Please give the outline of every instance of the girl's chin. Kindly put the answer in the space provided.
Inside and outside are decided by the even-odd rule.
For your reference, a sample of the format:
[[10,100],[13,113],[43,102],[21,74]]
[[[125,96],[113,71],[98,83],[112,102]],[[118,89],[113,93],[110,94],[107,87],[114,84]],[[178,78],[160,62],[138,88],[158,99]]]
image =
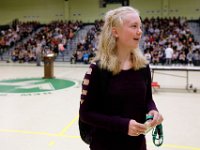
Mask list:
[[132,46],[135,48],[139,47],[139,43],[134,43]]
[[133,46],[133,49],[138,49],[140,47],[138,46]]

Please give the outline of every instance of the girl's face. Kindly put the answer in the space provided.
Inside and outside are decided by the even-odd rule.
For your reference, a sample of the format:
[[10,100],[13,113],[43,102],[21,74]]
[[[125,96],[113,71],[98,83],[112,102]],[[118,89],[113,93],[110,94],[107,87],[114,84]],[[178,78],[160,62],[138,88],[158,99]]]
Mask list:
[[141,25],[142,24],[140,18],[137,13],[128,13],[124,16],[123,21],[123,25],[119,27],[116,27],[117,44],[118,48],[119,46],[127,49],[134,49],[139,47],[139,42],[141,38],[142,34]]

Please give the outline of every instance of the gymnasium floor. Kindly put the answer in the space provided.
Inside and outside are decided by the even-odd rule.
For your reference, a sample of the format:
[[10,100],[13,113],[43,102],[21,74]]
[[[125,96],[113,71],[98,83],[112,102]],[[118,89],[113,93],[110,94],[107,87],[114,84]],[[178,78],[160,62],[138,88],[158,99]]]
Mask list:
[[[59,85],[49,81],[45,82],[41,81],[41,79],[44,75],[44,70],[43,66],[37,67],[33,64],[17,64],[0,62],[0,149],[3,150],[88,150],[88,146],[82,142],[79,136],[78,125],[77,125],[80,91],[80,85],[84,74],[87,70],[88,65],[74,65],[59,63],[55,63],[54,74],[57,79],[63,79],[57,82],[61,84],[65,80],[74,82],[68,87],[63,87],[59,89]],[[175,92],[171,90],[154,92],[153,96],[161,113],[162,113],[165,119],[163,123],[164,129],[164,144],[158,148],[153,145],[150,133],[148,133],[147,138],[148,150],[200,150],[200,92],[194,93],[190,91],[183,91]],[[195,79],[199,78],[199,75],[195,75]],[[176,85],[177,80],[173,81]]]

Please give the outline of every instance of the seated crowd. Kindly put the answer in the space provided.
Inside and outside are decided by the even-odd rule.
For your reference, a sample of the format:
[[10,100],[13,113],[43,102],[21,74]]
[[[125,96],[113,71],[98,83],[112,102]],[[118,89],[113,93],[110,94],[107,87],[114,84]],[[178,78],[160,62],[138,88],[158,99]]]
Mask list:
[[188,26],[188,24],[185,18],[154,18],[150,19],[146,19],[143,21],[144,29],[143,44],[144,54],[150,63],[157,65],[157,64],[168,65],[174,64],[175,65],[187,65],[185,64],[192,65],[200,65],[200,46],[199,42],[195,41],[194,37],[190,30]]
[[27,37],[34,32],[40,27],[40,23],[38,22],[33,21],[31,22],[21,22],[17,20],[14,20],[11,26],[8,26],[8,25],[1,28],[0,29],[0,55],[1,55],[14,45],[16,43],[21,41],[25,38]]
[[[191,65],[200,66],[200,46],[199,42],[195,41],[194,37],[190,29],[189,29],[187,20],[184,18],[160,18],[158,17],[149,19],[147,18],[143,20],[143,34],[141,42],[141,48],[144,52],[145,57],[146,57],[150,64],[159,65],[157,64],[166,65]],[[50,53],[65,55],[67,49],[71,49],[71,47],[67,47],[67,42],[72,41],[76,34],[78,30],[82,28],[83,26],[82,22],[77,21],[73,23],[70,21],[66,22],[62,21],[55,21],[49,24],[44,25],[31,37],[28,40],[21,42],[15,46],[15,49],[11,53],[11,57],[13,61],[25,62],[36,61],[37,53],[41,53],[44,55]],[[78,42],[71,58],[71,63],[80,62],[89,63],[91,59],[95,56],[97,49],[98,37],[101,31],[101,28],[104,22],[101,20],[98,21],[96,20],[93,27],[88,31],[85,37]],[[29,26],[25,23],[17,26],[16,30],[10,30],[6,32],[1,33],[0,40],[0,44],[3,42],[2,37],[15,37],[8,40],[13,42],[13,39],[18,39],[16,35],[25,35],[21,33],[32,31],[37,31],[33,28],[33,24],[29,23]]]
[[72,40],[78,30],[82,27],[82,23],[77,21],[78,22],[73,23],[69,21],[67,22],[59,21],[55,21],[51,23],[43,26],[38,32],[36,32],[34,36],[30,38],[26,41],[19,43],[11,53],[11,57],[12,61],[17,62],[15,61],[24,62],[36,61],[37,57],[37,54],[46,55],[50,53],[54,53],[56,56],[60,52],[62,54],[67,46],[67,41],[68,41]]
[[102,20],[98,21],[96,20],[94,25],[96,25],[88,31],[84,39],[77,43],[77,47],[73,54],[71,58],[71,63],[78,62],[85,62],[83,63],[88,64],[96,54],[98,41],[98,37],[100,33],[102,25],[103,25],[103,21]]
[[[199,42],[195,41],[194,37],[189,28],[187,22],[185,18],[161,18],[157,17],[159,18],[155,18],[147,19],[143,20],[143,35],[141,44],[141,48],[144,52],[145,57],[146,57],[150,64],[159,65],[157,64],[166,65],[187,65],[185,64],[199,66],[200,64],[200,46]],[[78,43],[77,48],[72,59],[73,61],[74,57],[77,62],[83,62],[88,63],[91,58],[95,55],[95,51],[97,50],[98,36],[101,30],[101,26],[103,25],[103,21],[101,20],[99,21],[95,21],[95,28],[92,28],[87,34],[85,40],[82,42]],[[89,49],[88,47],[89,44]]]

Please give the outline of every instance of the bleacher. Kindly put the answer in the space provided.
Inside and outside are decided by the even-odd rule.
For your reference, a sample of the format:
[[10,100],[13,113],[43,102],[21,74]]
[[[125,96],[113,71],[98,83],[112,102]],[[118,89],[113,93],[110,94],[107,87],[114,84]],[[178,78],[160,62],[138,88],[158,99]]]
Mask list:
[[[96,20],[94,24],[84,25],[80,22],[72,22],[68,21],[64,22],[52,22],[46,25],[41,25],[36,27],[35,23],[22,23],[15,28],[17,29],[8,29],[8,31],[15,33],[20,27],[20,34],[23,38],[14,41],[14,44],[10,45],[9,50],[5,50],[1,45],[1,60],[12,61],[16,61],[18,56],[12,56],[17,54],[21,49],[25,50],[23,55],[27,55],[25,51],[33,51],[34,56],[34,45],[36,42],[36,40],[40,40],[43,44],[43,54],[50,53],[55,53],[56,56],[55,61],[60,62],[68,62],[75,58],[76,62],[83,62],[83,55],[86,53],[93,56],[97,48],[95,44],[97,43],[97,37],[100,31],[101,26],[103,25],[103,21],[101,19],[100,21]],[[144,53],[144,54],[149,50],[150,59],[150,63],[156,65],[160,64],[165,65],[164,61],[165,61],[164,55],[160,56],[170,42],[173,48],[178,54],[176,60],[172,60],[172,64],[179,65],[188,65],[187,56],[190,48],[194,57],[197,58],[197,63],[193,63],[192,65],[200,65],[200,45],[198,41],[200,36],[200,28],[198,22],[188,22],[183,18],[150,18],[152,19],[147,18],[142,21],[144,25],[143,30],[144,34],[141,40],[140,46]],[[58,49],[58,43],[63,43],[64,47],[64,51],[60,52]],[[179,57],[182,52],[186,53],[181,57],[185,57],[183,63],[179,61]],[[178,47],[177,42],[181,42],[183,46],[181,50],[177,50]],[[81,44],[83,48],[79,49]],[[29,62],[27,59],[23,62]],[[89,51],[88,45],[90,45],[90,49]],[[1,36],[1,42],[2,40],[2,34]],[[155,62],[156,58],[158,60]]]

